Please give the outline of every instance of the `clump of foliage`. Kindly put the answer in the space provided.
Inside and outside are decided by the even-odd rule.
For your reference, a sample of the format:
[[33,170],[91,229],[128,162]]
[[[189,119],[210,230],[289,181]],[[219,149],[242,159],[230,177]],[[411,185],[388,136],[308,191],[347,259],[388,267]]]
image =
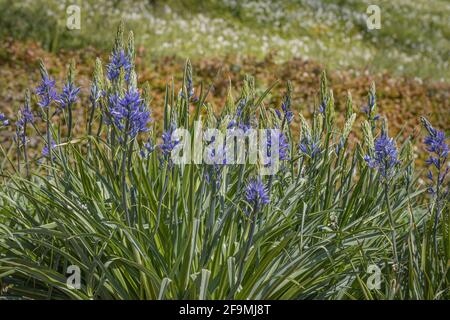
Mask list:
[[[231,88],[221,115],[214,114],[207,102],[209,90],[195,84],[191,64],[187,62],[182,85],[177,94],[174,82],[166,86],[162,140],[158,138],[151,117],[151,96],[148,83],[138,89],[134,60],[134,40],[132,32],[125,43],[121,24],[106,71],[101,61],[97,59],[90,91],[90,105],[86,107],[85,134],[74,138],[72,113],[77,104],[78,89],[73,63],[61,94],[57,91],[55,82],[42,63],[41,82],[32,95],[28,92],[16,124],[16,138],[12,145],[17,152],[18,163],[11,162],[4,149],[0,190],[0,279],[3,296],[7,298],[100,299],[449,299],[450,220],[448,201],[448,148],[445,135],[423,118],[428,137],[430,193],[419,187],[414,167],[413,145],[408,140],[397,146],[396,138],[390,137],[386,119],[376,114],[376,87],[371,87],[366,111],[367,119],[362,124],[364,140],[352,149],[348,142],[356,117],[349,96],[344,127],[337,127],[333,95],[322,75],[319,102],[310,124],[301,114],[294,114],[289,82],[280,108],[266,105],[265,99],[273,87],[258,96],[252,76],[248,76],[238,97],[234,97]],[[259,164],[197,164],[177,165],[171,161],[171,153],[180,142],[171,135],[175,128],[185,128],[194,135],[196,120],[221,131],[230,128],[276,128],[280,130],[281,169],[274,175],[258,176]],[[27,159],[27,135],[39,135],[43,142],[42,157],[37,163]],[[74,289],[67,285],[67,269],[74,264],[81,270],[81,288]],[[296,117],[301,123],[301,137],[294,137],[289,127]],[[379,285],[371,286],[370,278],[373,265],[381,271]],[[3,115],[0,125],[12,125]]]

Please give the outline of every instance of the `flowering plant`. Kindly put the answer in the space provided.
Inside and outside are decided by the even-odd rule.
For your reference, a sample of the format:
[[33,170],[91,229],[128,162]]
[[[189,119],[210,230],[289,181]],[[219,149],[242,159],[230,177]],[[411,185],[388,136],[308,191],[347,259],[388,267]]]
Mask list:
[[[11,298],[98,299],[320,299],[360,298],[393,299],[449,298],[448,260],[449,256],[448,147],[446,134],[422,119],[428,134],[424,141],[429,155],[429,197],[419,183],[420,172],[413,172],[411,141],[402,141],[389,136],[386,123],[377,127],[375,87],[371,87],[361,141],[348,141],[357,117],[349,98],[343,128],[338,125],[339,113],[323,72],[320,83],[319,104],[309,121],[297,112],[292,85],[288,83],[280,108],[272,108],[267,98],[271,89],[260,91],[253,77],[246,76],[238,98],[229,95],[226,108],[217,115],[207,101],[207,92],[195,89],[192,64],[187,62],[182,85],[167,84],[161,128],[151,121],[150,95],[149,84],[141,84],[134,68],[134,40],[132,32],[124,45],[124,27],[121,23],[106,72],[97,58],[90,90],[76,87],[74,63],[70,68],[61,94],[57,95],[57,84],[42,63],[40,82],[33,97],[28,93],[15,125],[16,131],[17,164],[6,151],[2,153],[10,167],[1,166],[0,195],[0,282],[3,294]],[[253,164],[247,161],[255,147],[250,133],[256,131],[267,138],[264,152],[283,164],[283,170],[260,176],[266,164],[258,156]],[[219,141],[219,135],[227,130],[242,133],[243,162],[235,162],[223,156],[232,149],[240,149],[239,144]],[[370,291],[364,280],[371,276],[364,272],[374,265],[382,270],[383,289]],[[85,131],[74,136],[71,113],[74,108],[85,108]],[[77,266],[83,276],[77,290],[69,290],[66,280],[66,266]],[[41,141],[42,155],[30,157],[25,146],[31,133]],[[204,124],[214,133],[204,149],[196,130]],[[174,161],[174,155],[196,149],[193,162],[180,164]],[[0,129],[11,124],[6,116],[0,113]],[[198,154],[216,160],[205,164],[197,159]],[[299,119],[299,136],[290,129]],[[84,92],[90,93],[87,103],[82,99]],[[183,128],[184,136],[176,135]]]

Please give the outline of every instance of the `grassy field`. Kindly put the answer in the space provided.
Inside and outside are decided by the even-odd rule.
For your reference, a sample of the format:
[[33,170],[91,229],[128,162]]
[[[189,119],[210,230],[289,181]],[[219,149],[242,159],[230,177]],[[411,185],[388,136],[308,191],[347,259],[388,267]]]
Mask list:
[[[276,61],[287,61],[294,57],[315,61],[331,69],[343,69],[354,68],[374,73],[387,71],[394,74],[440,81],[449,81],[450,40],[450,4],[446,1],[437,0],[363,1],[313,1],[309,0],[293,1],[235,1],[231,0],[221,1],[99,1],[87,0],[78,2],[81,9],[81,30],[70,31],[65,28],[67,2],[50,0],[26,1],[1,0],[0,5],[0,36],[37,40],[47,49],[57,51],[62,48],[83,48],[87,46],[109,49],[112,38],[111,31],[122,18],[136,32],[136,43],[144,48],[149,57],[174,55],[184,58],[222,57],[229,54],[244,57],[250,55],[262,60],[267,54],[273,54]],[[369,4],[379,5],[381,12],[381,30],[368,30],[366,24],[366,9]]]

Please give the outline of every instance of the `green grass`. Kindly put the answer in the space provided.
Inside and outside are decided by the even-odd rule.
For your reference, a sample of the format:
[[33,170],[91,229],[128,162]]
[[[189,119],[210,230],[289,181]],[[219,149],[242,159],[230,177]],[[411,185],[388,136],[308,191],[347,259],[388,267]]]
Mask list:
[[[11,0],[1,0],[0,7],[2,14],[0,35],[39,40],[50,50],[62,48],[82,48],[86,46],[109,48],[112,39],[110,30],[122,17],[136,32],[136,40],[146,48],[148,55],[157,56],[176,55],[184,58],[215,57],[227,54],[244,56],[251,55],[261,59],[272,52],[280,62],[296,57],[315,60],[332,69],[367,69],[371,72],[390,72],[396,74],[435,80],[449,81],[450,26],[447,22],[450,12],[450,7],[447,2],[438,0],[400,1],[246,1],[167,1],[135,2],[124,1],[108,2],[87,0],[80,3],[82,18],[81,31],[69,31],[65,29],[65,7],[52,0],[19,3]],[[378,4],[381,9],[381,30],[367,31],[364,15],[369,4]]]

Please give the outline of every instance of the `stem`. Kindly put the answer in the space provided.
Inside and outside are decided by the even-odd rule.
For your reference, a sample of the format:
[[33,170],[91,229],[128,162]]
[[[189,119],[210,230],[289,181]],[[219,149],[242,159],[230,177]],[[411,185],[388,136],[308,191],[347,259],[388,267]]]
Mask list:
[[103,122],[103,114],[100,115],[99,126],[97,132],[97,139],[99,138],[101,133]]
[[248,241],[247,241],[244,253],[243,253],[239,269],[238,276],[238,280],[236,284],[235,289],[237,289],[240,285],[242,281],[244,264],[246,257],[247,256],[251,246],[254,234],[255,226],[255,224],[256,208],[254,207],[252,211],[252,213],[250,223],[250,228]]
[[269,175],[268,182],[268,187],[267,185],[268,191],[269,198],[271,195],[272,183],[273,179],[273,175]]
[[121,168],[122,178],[121,184],[122,196],[122,203],[125,213],[128,224],[129,225],[130,225],[130,221],[127,204],[126,189],[126,160],[125,162],[126,156],[126,151],[123,151],[123,156]]
[[96,106],[96,102],[94,100],[91,105],[91,111],[89,116],[88,127],[88,136],[90,136],[92,132],[92,123]]
[[46,131],[47,137],[48,156],[47,162],[49,166],[48,173],[49,176],[50,174],[50,166],[52,166],[52,149],[51,145],[50,122],[50,107],[49,105],[46,109],[46,125],[47,133]]
[[25,164],[26,172],[26,177],[29,178],[29,167],[27,151],[26,142],[26,138],[25,136],[23,143],[23,152]]
[[297,187],[301,177],[302,169],[304,161],[304,156],[302,156],[301,160],[297,162],[299,163],[298,170],[298,172],[295,185]]
[[127,121],[124,133],[124,138],[122,148],[123,148],[122,157],[121,169],[122,177],[121,185],[122,193],[122,204],[124,209],[127,222],[129,226],[131,226],[131,222],[128,210],[127,201],[127,195],[126,174],[127,170],[126,170],[127,148],[126,148],[128,141],[129,120],[127,118]]
[[68,140],[72,139],[71,138],[72,130],[72,106],[70,102],[68,105]]
[[166,172],[165,181],[163,187],[163,189],[160,195],[158,206],[157,216],[157,220],[155,225],[155,229],[154,230],[153,235],[156,233],[159,226],[160,220],[161,211],[162,201],[163,196],[166,190],[167,185],[168,181],[168,177],[167,166],[166,167]]
[[385,192],[385,199],[387,207],[389,220],[391,229],[392,243],[394,258],[394,263],[398,266],[399,261],[398,257],[396,239],[396,231],[391,209],[389,197],[388,192],[388,188],[389,188],[387,183],[385,183],[384,194]]
[[20,169],[20,145],[19,138],[17,135],[17,162],[18,172],[20,176],[21,167]]
[[[206,224],[206,228],[204,236],[202,252],[202,265],[206,264],[207,260],[208,239],[210,238],[210,235],[214,218],[214,212],[216,204],[216,193],[217,193],[215,181],[212,181],[214,179],[211,179],[212,186],[212,189],[209,212],[208,221]],[[213,176],[212,172],[211,174],[211,178]]]
[[437,255],[438,251],[437,236],[437,231],[440,214],[441,209],[440,208],[440,179],[441,173],[440,158],[439,161],[439,169],[437,174],[436,185],[436,192],[435,197],[436,211],[433,228],[433,237],[435,253]]

